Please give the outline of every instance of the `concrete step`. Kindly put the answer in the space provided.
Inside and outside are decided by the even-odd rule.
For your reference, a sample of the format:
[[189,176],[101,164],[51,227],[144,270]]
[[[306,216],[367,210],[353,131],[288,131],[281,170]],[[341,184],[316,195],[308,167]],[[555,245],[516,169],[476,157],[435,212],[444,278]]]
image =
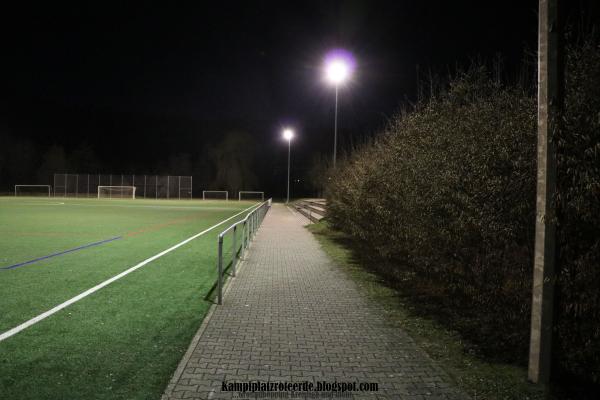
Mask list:
[[318,215],[325,216],[326,213],[326,209],[324,207],[320,206],[313,205],[307,202],[301,202],[301,206],[306,209],[313,213],[320,214]]
[[297,204],[293,206],[298,212],[307,218],[312,222],[317,222],[321,220],[324,216],[316,213],[302,206],[302,205]]
[[324,199],[303,199],[302,201],[309,203],[313,205],[324,207],[326,207],[327,203],[328,202]]

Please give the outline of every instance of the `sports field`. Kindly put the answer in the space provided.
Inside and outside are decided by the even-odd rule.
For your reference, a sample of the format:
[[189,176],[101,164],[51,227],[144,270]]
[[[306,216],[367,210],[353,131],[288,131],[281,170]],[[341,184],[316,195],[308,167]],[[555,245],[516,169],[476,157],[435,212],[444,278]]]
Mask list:
[[[0,198],[0,397],[8,399],[138,399],[159,398],[211,303],[205,299],[216,278],[217,235],[232,223],[244,217],[256,203],[235,201],[103,200],[78,199]],[[73,298],[78,300],[7,338],[7,332]],[[219,226],[162,255],[160,253],[222,222]],[[139,267],[104,287],[97,286],[133,267]],[[98,289],[87,295],[86,291],[92,288]]]

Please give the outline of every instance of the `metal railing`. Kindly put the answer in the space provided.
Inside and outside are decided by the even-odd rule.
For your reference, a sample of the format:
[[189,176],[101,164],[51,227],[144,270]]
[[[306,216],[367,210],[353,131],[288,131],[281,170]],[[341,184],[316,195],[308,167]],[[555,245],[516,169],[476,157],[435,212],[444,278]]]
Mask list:
[[[223,294],[224,267],[224,240],[230,232],[232,237],[231,242],[231,260],[227,261],[226,268],[231,262],[231,276],[235,277],[236,273],[236,265],[238,261],[243,255],[244,251],[248,248],[250,242],[255,235],[271,205],[273,199],[269,199],[263,202],[247,214],[245,218],[233,224],[223,231],[218,236],[218,257],[217,266],[218,276],[217,280],[218,304],[222,304]],[[241,240],[238,244],[237,234],[241,230]]]

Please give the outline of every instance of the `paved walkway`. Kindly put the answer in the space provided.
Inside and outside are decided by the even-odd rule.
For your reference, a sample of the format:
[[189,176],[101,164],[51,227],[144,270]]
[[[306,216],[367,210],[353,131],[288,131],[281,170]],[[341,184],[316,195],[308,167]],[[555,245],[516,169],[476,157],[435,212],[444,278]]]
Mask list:
[[378,308],[363,297],[354,283],[327,257],[311,234],[302,225],[302,220],[282,205],[275,204],[267,216],[249,251],[239,274],[231,283],[224,298],[224,304],[215,308],[197,335],[165,393],[165,399],[193,398],[204,399],[241,398],[256,398],[222,391],[223,380],[242,382],[254,380],[277,382],[374,382],[378,384],[378,391],[355,393],[352,398],[391,399],[467,399],[449,381],[443,371],[419,349],[404,332],[386,324],[386,319]]

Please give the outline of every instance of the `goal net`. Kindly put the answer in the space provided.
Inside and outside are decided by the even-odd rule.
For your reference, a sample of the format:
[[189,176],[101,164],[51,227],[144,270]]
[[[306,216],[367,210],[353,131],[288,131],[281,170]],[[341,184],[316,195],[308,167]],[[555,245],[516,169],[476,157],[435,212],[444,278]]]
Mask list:
[[202,192],[203,200],[228,200],[228,191],[212,191],[206,190]]
[[15,185],[14,192],[15,196],[36,196],[51,197],[51,185]]
[[239,194],[239,201],[246,200],[259,200],[264,201],[264,191],[240,191]]
[[98,186],[98,198],[120,198],[135,199],[136,187],[134,186]]

